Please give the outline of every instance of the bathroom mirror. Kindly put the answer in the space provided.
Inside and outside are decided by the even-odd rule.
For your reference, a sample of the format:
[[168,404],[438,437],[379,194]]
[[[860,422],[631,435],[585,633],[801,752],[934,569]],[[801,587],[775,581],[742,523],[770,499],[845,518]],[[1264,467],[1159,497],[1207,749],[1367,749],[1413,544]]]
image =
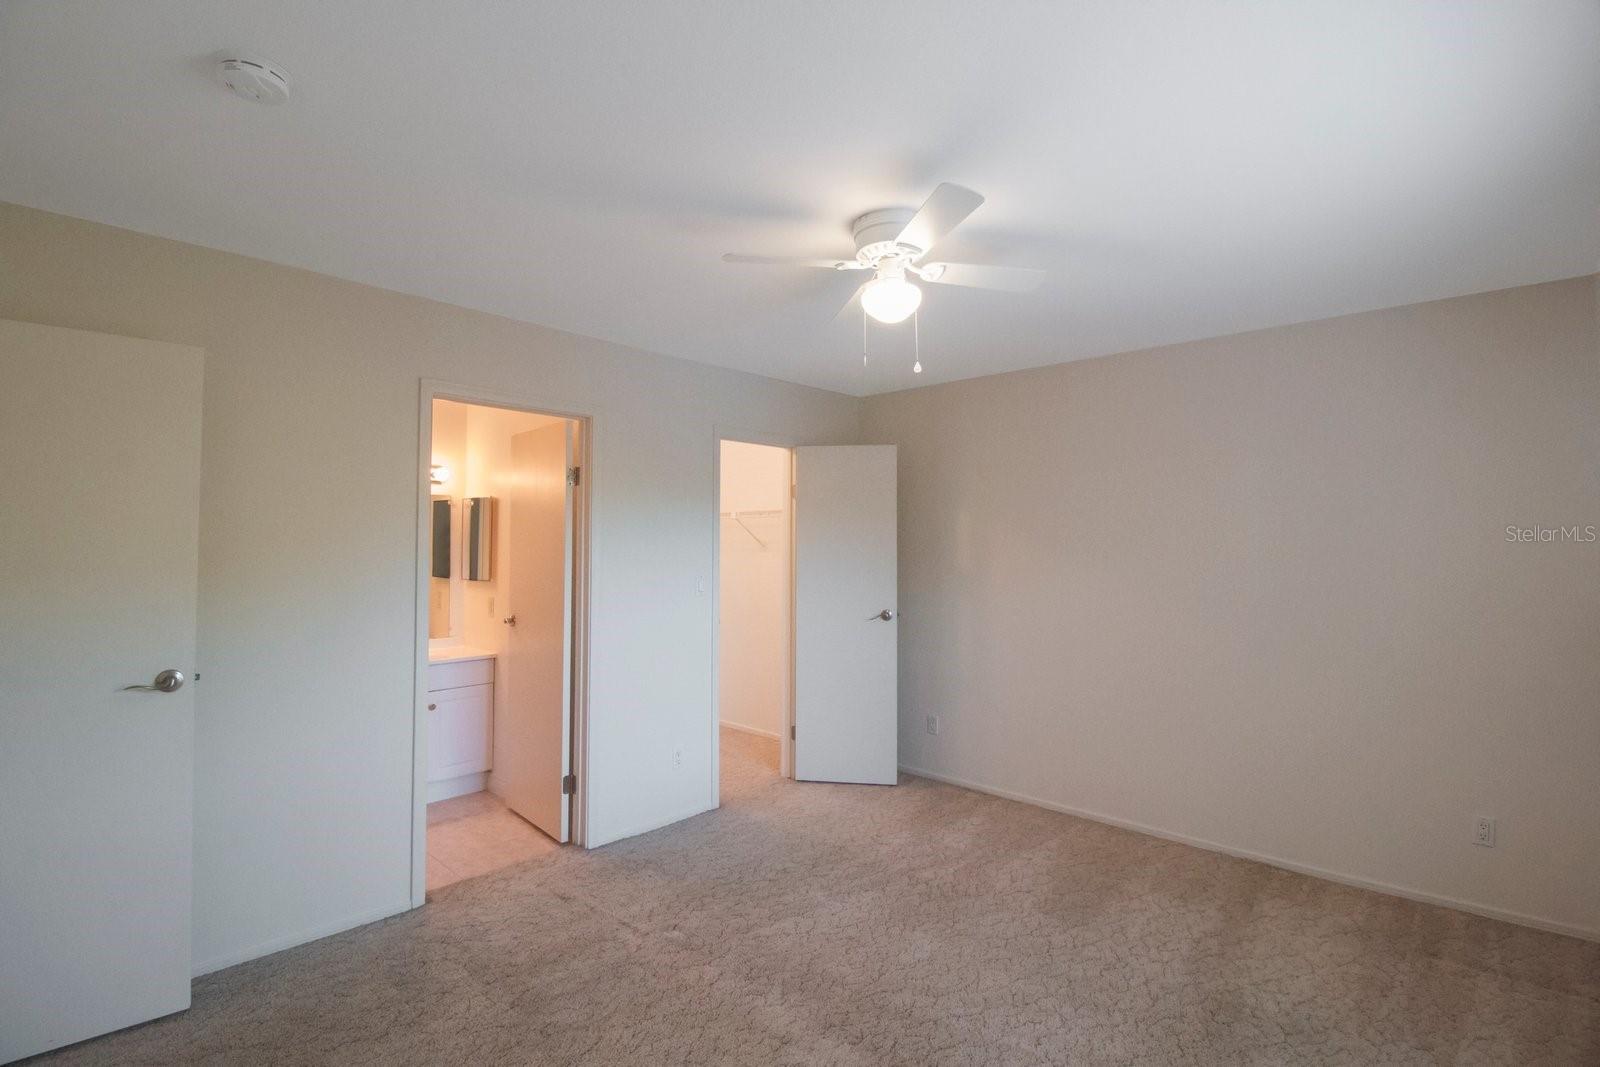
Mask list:
[[465,516],[463,524],[463,576],[470,581],[493,581],[493,569],[495,514],[495,497],[471,497],[465,499]]
[[428,628],[430,639],[449,637],[452,632],[451,606],[452,542],[452,501],[447,497],[433,497],[432,501],[431,520],[431,550]]
[[439,579],[449,579],[451,575],[451,501],[447,498],[437,497],[432,500],[432,577]]

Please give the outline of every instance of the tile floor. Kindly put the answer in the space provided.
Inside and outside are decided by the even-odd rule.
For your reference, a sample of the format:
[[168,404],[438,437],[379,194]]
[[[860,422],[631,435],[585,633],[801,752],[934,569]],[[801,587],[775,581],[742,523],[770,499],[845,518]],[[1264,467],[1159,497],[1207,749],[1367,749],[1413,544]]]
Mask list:
[[506,807],[499,798],[485,791],[428,804],[426,889],[430,893],[441,887],[557,851],[561,846]]

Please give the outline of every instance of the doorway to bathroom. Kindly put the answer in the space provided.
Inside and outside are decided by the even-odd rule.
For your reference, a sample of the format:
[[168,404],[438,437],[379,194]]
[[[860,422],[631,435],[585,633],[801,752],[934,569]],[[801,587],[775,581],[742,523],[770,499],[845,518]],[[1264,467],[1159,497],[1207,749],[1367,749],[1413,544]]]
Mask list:
[[567,841],[582,841],[587,549],[588,418],[424,383],[422,425],[422,490],[419,495],[418,671],[413,819],[413,902],[456,882],[551,854]]

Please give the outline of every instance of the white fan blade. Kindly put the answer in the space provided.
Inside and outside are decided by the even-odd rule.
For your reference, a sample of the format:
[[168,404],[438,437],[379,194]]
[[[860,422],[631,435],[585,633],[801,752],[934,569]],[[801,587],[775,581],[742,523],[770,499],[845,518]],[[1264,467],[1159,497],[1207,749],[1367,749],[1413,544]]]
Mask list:
[[984,197],[969,189],[949,183],[940,183],[897,237],[898,242],[913,246],[925,254],[938,242],[966,218],[984,202]]
[[852,312],[862,313],[860,306],[860,298],[862,293],[871,282],[871,279],[858,287],[849,299],[834,317],[833,322],[839,322],[846,321]]
[[867,269],[866,265],[854,260],[826,259],[818,259],[806,257],[787,257],[726,254],[722,258],[724,262],[746,264],[812,267],[821,269],[850,270]]
[[922,265],[922,280],[935,283],[1024,293],[1035,291],[1044,279],[1046,272],[1033,269],[974,264],[937,262]]

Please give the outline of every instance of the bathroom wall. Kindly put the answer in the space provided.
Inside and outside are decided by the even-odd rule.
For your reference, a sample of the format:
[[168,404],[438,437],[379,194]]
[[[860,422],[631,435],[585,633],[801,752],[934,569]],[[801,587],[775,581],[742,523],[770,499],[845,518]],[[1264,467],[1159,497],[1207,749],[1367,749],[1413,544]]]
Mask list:
[[[461,632],[462,644],[496,653],[495,722],[504,721],[512,690],[509,679],[518,666],[505,658],[508,629],[502,620],[519,609],[510,596],[512,567],[511,546],[515,532],[510,504],[510,490],[518,474],[512,462],[511,442],[514,435],[564,420],[555,417],[480,405],[456,405],[466,412],[467,461],[464,495],[495,498],[495,522],[492,575],[488,581],[464,581],[464,612]],[[501,733],[493,733],[493,762],[500,767],[506,758]],[[495,792],[494,771],[490,772],[488,788]]]
[[719,685],[719,716],[722,723],[776,738],[782,729],[790,679],[790,453],[785,449],[725,440],[721,445]]
[[460,636],[465,645],[498,653],[504,648],[505,626],[501,620],[515,611],[508,599],[510,567],[509,548],[512,532],[510,524],[509,491],[514,475],[511,457],[511,438],[516,434],[562,420],[551,416],[479,405],[454,404],[465,412],[466,462],[463,496],[495,498],[495,525],[492,575],[489,581],[464,581],[464,606]]
[[[452,503],[451,522],[453,543],[459,537],[463,476],[467,463],[467,406],[437,399],[433,406],[433,432],[431,446],[431,462],[444,467],[445,480],[431,489],[434,497],[449,497]],[[460,638],[463,594],[459,565],[459,542],[451,546],[451,578],[430,578],[429,638],[435,644],[455,643]]]

